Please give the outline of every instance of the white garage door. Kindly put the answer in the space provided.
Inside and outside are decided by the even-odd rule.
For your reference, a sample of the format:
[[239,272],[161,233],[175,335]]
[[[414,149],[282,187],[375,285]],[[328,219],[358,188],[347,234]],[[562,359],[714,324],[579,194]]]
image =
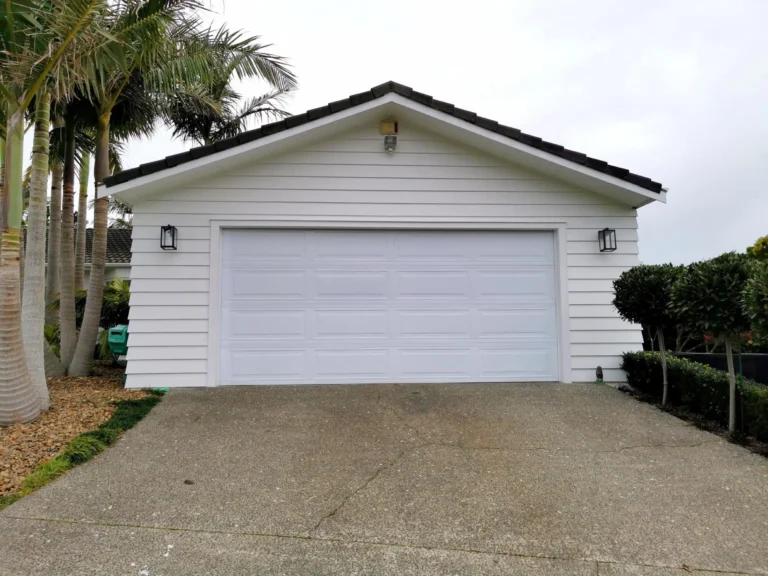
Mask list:
[[400,231],[324,230],[225,230],[223,236],[221,354],[221,384],[420,382],[484,382],[558,380],[554,256],[554,238],[551,232]]

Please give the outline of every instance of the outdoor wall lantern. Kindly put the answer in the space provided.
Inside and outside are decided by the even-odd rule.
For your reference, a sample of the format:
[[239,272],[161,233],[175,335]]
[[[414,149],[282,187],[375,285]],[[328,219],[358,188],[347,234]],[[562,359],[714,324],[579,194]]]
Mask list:
[[617,248],[616,231],[613,229],[605,228],[605,229],[598,231],[598,239],[600,252],[614,252]]
[[384,138],[384,147],[386,152],[391,154],[395,151],[397,144],[397,135],[386,135]]
[[164,250],[177,250],[177,228],[171,225],[161,226],[160,246]]
[[398,123],[396,120],[389,118],[380,122],[379,129],[380,135],[384,135],[384,147],[386,152],[392,154],[395,150],[397,145]]

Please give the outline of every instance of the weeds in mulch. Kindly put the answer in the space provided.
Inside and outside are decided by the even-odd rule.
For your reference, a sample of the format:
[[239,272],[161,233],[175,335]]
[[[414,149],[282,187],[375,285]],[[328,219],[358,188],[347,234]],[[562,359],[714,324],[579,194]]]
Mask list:
[[75,466],[88,461],[118,440],[122,433],[134,426],[151,411],[154,406],[160,401],[165,392],[155,390],[147,390],[148,396],[134,400],[124,400],[115,402],[116,409],[108,420],[98,426],[96,430],[85,432],[68,443],[63,453],[37,467],[34,471],[25,478],[19,491],[0,497],[0,510],[49,483]]
[[732,443],[740,445],[761,456],[768,458],[768,443],[763,442],[737,431],[733,434],[729,433],[728,429],[717,422],[703,417],[701,415],[681,407],[672,405],[662,406],[654,396],[643,393],[629,386],[623,385],[618,387],[618,390],[646,403],[651,404],[660,410],[670,414],[693,425],[702,430],[715,434]]

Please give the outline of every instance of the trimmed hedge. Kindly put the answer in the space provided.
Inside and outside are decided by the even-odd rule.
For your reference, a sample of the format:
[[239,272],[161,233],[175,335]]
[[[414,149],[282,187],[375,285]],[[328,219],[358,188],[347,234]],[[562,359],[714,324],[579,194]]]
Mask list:
[[[669,403],[686,408],[708,419],[727,425],[729,406],[729,382],[727,372],[717,370],[707,365],[672,356],[667,355],[669,391]],[[748,379],[737,376],[737,386],[742,410],[741,431],[764,441],[768,441],[768,387]],[[660,400],[662,396],[662,374],[660,354],[655,352],[628,352],[623,354],[622,368],[627,374],[627,383],[646,394]]]

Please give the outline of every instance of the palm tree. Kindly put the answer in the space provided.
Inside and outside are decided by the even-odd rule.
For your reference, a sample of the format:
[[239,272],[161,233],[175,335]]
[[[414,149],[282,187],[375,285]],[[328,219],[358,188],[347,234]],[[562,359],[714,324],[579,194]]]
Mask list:
[[[77,264],[74,251],[74,221],[73,214],[74,202],[75,168],[78,157],[87,158],[95,146],[93,134],[97,121],[98,111],[89,99],[78,93],[67,103],[64,114],[65,122],[63,203],[62,224],[64,233],[61,255],[61,292],[59,313],[60,317],[61,361],[65,368],[69,367],[76,349],[78,338],[75,309],[76,275]],[[123,141],[132,138],[148,136],[152,133],[156,116],[156,103],[148,93],[133,84],[129,84],[125,90],[125,98],[121,98],[114,107],[110,120],[110,133],[115,139],[111,140],[109,153],[111,171],[118,165]],[[81,197],[84,186],[87,194],[87,177],[88,169],[86,164],[85,175],[81,174]],[[79,265],[84,276],[84,244]],[[81,236],[80,241],[84,243],[85,227],[78,226]],[[54,314],[58,308],[48,307]],[[85,203],[87,198],[83,197],[80,202]],[[83,209],[82,216],[87,212]]]
[[84,272],[87,224],[87,195],[90,170],[90,151],[82,153],[80,161],[78,211],[75,245],[75,259],[74,268],[75,290],[78,291],[85,290]]
[[60,358],[64,367],[68,366],[74,354],[77,342],[77,334],[74,302],[75,298],[74,222],[74,195],[76,151],[76,127],[74,119],[67,115],[65,119],[64,142],[63,184],[61,220],[62,238],[60,257],[61,261],[60,270],[60,297],[61,301],[60,318],[61,348]]
[[285,117],[289,114],[281,108],[283,98],[287,90],[277,89],[247,101],[238,109],[237,105],[241,96],[231,88],[228,77],[216,83],[209,90],[209,96],[212,101],[216,102],[218,109],[201,110],[199,106],[180,95],[171,98],[165,117],[166,124],[173,128],[173,137],[178,137],[185,141],[192,141],[200,145],[207,145],[222,139],[234,136],[248,129],[251,119],[276,119]]
[[51,96],[47,91],[37,96],[35,103],[35,130],[33,146],[29,203],[27,211],[27,230],[22,307],[22,324],[23,340],[28,372],[40,403],[40,409],[46,411],[51,406],[46,380],[44,354],[43,348],[46,344],[44,337],[45,311],[43,298],[45,289],[45,241],[47,224],[46,219],[46,199],[49,157],[49,123]]
[[[62,195],[63,175],[63,166],[58,155],[52,150],[50,155],[51,159],[51,170],[50,211],[48,231],[47,264],[47,269],[45,289],[45,302],[49,303],[60,291],[60,264]],[[52,324],[56,322],[58,313],[54,314],[49,313],[46,318],[46,323]]]
[[[23,2],[6,2],[6,10],[0,14],[0,96],[6,122],[6,143],[2,211],[0,215],[1,240],[0,273],[0,426],[32,420],[39,415],[40,404],[30,379],[23,343],[20,302],[20,235],[22,208],[23,134],[24,118],[29,106],[51,79],[59,75],[61,63],[76,40],[83,40],[98,11],[106,8],[106,0],[27,0]],[[41,295],[39,305],[45,305]],[[44,353],[40,345],[40,356]]]
[[[97,61],[89,68],[94,71],[90,82],[91,99],[98,108],[94,176],[97,188],[109,174],[108,153],[110,138],[110,119],[115,106],[124,97],[126,88],[132,85],[141,85],[145,91],[157,95],[158,99],[182,92],[200,102],[202,107],[209,107],[206,94],[198,87],[211,83],[215,70],[232,61],[236,61],[234,69],[240,76],[258,76],[277,86],[295,86],[295,79],[279,57],[264,54],[254,38],[244,38],[240,32],[232,33],[224,29],[214,32],[205,28],[194,11],[201,8],[196,0],[136,0],[119,4],[110,22],[109,33],[117,41],[110,46],[111,53],[120,55],[121,66],[103,67]],[[68,372],[73,375],[89,375],[93,363],[92,350],[98,331],[104,283],[104,271],[106,256],[106,236],[109,206],[106,198],[97,198],[94,204],[94,235],[88,296],[79,342]]]

